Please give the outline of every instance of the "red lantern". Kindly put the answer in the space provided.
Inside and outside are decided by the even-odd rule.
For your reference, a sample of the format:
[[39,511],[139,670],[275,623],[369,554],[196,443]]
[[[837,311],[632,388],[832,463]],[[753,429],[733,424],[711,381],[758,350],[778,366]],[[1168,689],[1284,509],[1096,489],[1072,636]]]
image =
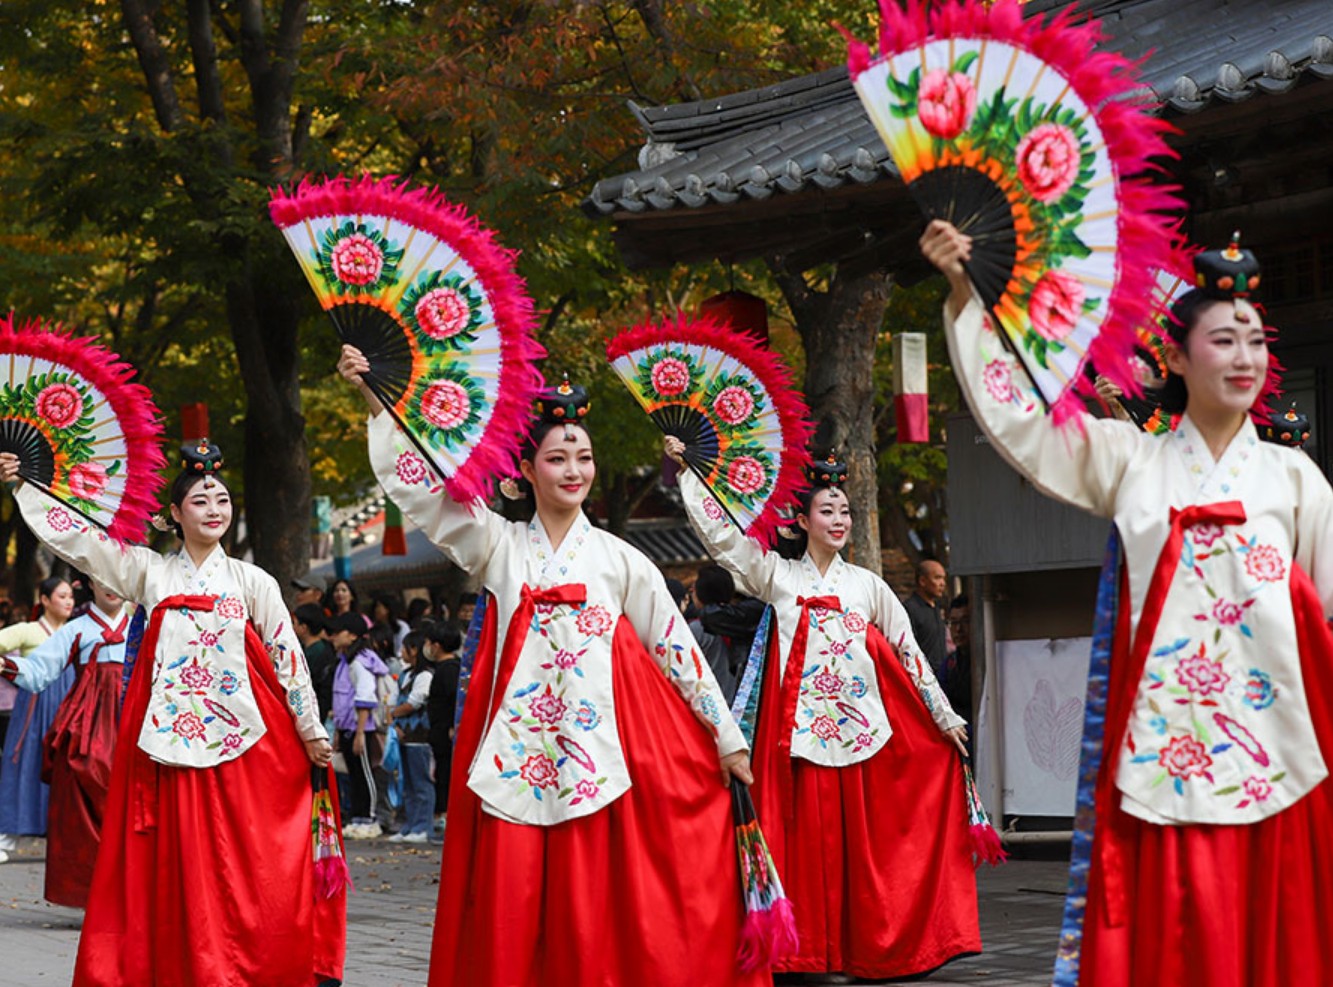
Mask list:
[[209,409],[206,403],[199,402],[181,406],[180,412],[181,418],[182,440],[186,442],[191,442],[206,438],[210,435],[209,424]]
[[742,291],[732,290],[709,297],[701,302],[699,309],[701,315],[710,316],[719,321],[729,324],[734,331],[747,333],[766,345],[769,336],[766,304],[763,299]]
[[897,442],[902,443],[929,443],[928,402],[928,360],[925,334],[903,332],[894,334],[892,342],[894,369],[895,412],[897,427]]

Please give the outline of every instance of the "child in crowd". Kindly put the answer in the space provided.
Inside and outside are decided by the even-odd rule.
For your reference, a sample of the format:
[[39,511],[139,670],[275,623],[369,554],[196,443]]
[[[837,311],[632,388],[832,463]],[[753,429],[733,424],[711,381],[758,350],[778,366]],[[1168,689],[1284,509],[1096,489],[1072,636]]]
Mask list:
[[403,790],[404,826],[390,839],[397,842],[426,843],[431,833],[435,795],[430,776],[431,749],[430,744],[430,726],[426,707],[432,680],[432,668],[422,655],[427,636],[420,631],[411,631],[404,638],[402,644],[402,658],[405,667],[398,677],[398,691],[396,703],[389,711],[390,728],[397,731],[400,747]]
[[378,731],[378,679],[389,674],[388,668],[371,647],[367,627],[363,618],[352,611],[330,618],[329,625],[333,644],[339,658],[333,685],[333,713],[336,749],[343,753],[351,783],[350,821],[343,828],[345,838],[360,839],[380,837],[382,829],[374,814],[378,794],[373,767],[382,757],[382,741]]

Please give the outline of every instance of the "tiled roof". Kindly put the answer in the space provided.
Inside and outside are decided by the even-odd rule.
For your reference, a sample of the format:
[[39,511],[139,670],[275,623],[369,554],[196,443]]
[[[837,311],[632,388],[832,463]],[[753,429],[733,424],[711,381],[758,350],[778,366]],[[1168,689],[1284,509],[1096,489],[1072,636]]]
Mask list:
[[[630,105],[647,138],[639,156],[640,170],[600,180],[583,206],[590,215],[630,214],[753,201],[803,191],[874,183],[897,174],[852,88],[843,67],[763,88],[693,103],[651,108]],[[1333,0],[1081,0],[1080,9],[1099,16],[1108,35],[1107,47],[1135,59],[1151,52],[1142,70],[1142,78],[1165,113],[1192,114],[1213,104],[1236,103],[1259,95],[1286,92],[1306,79],[1333,79]],[[1064,5],[1056,0],[1036,0],[1028,5],[1034,13]]]

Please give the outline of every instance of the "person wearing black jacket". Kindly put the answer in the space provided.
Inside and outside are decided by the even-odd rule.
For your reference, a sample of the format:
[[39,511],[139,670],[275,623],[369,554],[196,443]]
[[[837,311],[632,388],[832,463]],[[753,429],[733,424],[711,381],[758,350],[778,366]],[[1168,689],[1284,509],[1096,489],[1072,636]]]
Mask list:
[[293,627],[304,652],[317,702],[321,721],[328,720],[332,706],[333,677],[338,662],[333,647],[326,637],[327,619],[321,605],[308,603],[298,606],[293,612]]
[[427,710],[429,722],[429,741],[435,761],[435,811],[438,816],[447,812],[449,783],[460,667],[459,653],[462,643],[462,636],[458,628],[451,623],[434,623],[425,628],[426,638],[425,654],[432,663],[433,675],[427,701]]
[[765,607],[764,602],[747,597],[736,597],[734,579],[727,570],[717,565],[707,565],[700,569],[693,588],[693,594],[699,608],[698,617],[690,622],[690,627],[701,647],[728,702],[733,701],[752,646],[754,636]]

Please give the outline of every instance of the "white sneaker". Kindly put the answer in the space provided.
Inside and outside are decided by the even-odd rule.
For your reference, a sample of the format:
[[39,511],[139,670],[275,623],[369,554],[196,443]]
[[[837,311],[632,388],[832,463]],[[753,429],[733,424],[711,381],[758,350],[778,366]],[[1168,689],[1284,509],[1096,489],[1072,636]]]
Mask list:
[[362,838],[379,838],[383,832],[382,828],[377,821],[373,821],[362,826],[363,831]]
[[405,836],[400,835],[394,838],[400,838],[403,843],[423,844],[428,841],[428,835],[424,832],[414,832]]
[[0,864],[6,863],[11,858],[8,852],[4,850],[0,850]]
[[392,842],[403,842],[407,840],[408,834],[404,832],[399,832],[387,837],[387,841]]

